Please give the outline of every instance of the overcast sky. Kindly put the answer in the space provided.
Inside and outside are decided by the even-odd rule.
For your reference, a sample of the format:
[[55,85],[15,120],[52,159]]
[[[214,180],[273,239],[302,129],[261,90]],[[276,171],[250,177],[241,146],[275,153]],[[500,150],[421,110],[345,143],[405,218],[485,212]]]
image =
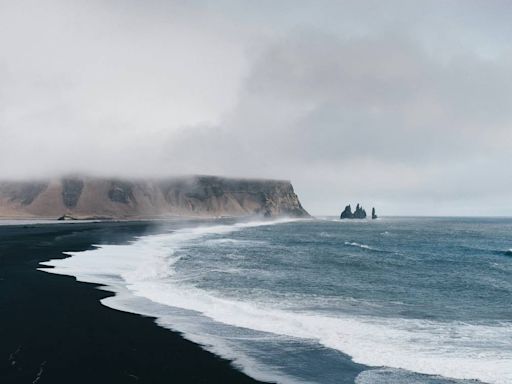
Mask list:
[[361,202],[383,214],[434,215],[512,215],[512,1],[384,1],[262,0],[258,1],[46,0],[0,0],[0,178],[34,177],[72,172],[127,176],[188,174],[192,173],[287,179],[291,180],[304,205],[312,214],[338,214],[345,204]]

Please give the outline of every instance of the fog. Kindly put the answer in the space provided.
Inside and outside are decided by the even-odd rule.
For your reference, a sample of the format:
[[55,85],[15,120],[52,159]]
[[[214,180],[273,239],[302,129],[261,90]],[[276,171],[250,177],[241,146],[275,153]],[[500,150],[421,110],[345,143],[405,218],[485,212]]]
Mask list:
[[512,178],[510,173],[512,133],[512,5],[505,1],[317,1],[84,1],[0,1],[0,178],[34,178],[73,172],[133,177],[198,174],[291,179],[304,207],[314,214],[337,214],[346,203],[376,205],[378,213],[392,215],[512,215]]

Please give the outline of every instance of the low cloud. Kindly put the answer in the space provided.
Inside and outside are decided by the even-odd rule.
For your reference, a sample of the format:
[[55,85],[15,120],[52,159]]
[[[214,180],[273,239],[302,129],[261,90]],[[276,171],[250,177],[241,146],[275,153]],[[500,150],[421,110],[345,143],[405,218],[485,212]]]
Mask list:
[[207,164],[211,173],[229,172],[233,174],[292,178],[311,200],[328,187],[331,196],[315,207],[325,212],[338,201],[364,199],[378,200],[429,199],[426,192],[439,201],[478,196],[491,193],[501,194],[504,178],[498,175],[511,139],[512,110],[507,107],[512,101],[512,78],[509,74],[510,63],[508,56],[495,60],[484,59],[470,52],[441,61],[427,53],[418,42],[396,34],[346,39],[309,31],[300,31],[270,46],[256,59],[239,95],[238,104],[219,126],[198,128],[172,140],[168,153],[169,160],[192,158],[190,171]]
[[281,2],[278,7],[247,2],[245,7],[224,1],[213,7],[200,3],[191,6],[178,2],[86,2],[68,3],[54,0],[43,6],[38,2],[0,3],[0,84],[0,175],[4,177],[29,177],[74,171],[130,176],[197,173],[292,179],[306,207],[314,213],[335,214],[346,202],[376,204],[389,214],[512,214],[512,200],[506,193],[512,186],[506,165],[510,161],[509,148],[512,137],[512,85],[510,40],[502,38],[512,32],[498,2],[450,2],[411,7],[405,2]]

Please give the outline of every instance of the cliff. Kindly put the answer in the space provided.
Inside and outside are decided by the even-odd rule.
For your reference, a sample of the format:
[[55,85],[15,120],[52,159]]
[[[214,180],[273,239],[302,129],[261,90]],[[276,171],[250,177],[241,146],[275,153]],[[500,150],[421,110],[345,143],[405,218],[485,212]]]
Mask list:
[[100,178],[80,176],[57,179],[34,181],[20,181],[0,182],[0,218],[96,218],[152,218],[170,216],[204,216],[208,217],[261,215],[267,217],[287,216],[296,217],[310,217],[303,208],[290,182],[275,180],[235,179],[210,176],[196,176],[137,180]]

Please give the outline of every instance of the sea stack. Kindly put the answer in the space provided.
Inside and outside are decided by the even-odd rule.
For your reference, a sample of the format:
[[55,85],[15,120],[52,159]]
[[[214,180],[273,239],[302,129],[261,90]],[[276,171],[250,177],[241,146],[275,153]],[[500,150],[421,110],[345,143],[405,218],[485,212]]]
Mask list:
[[340,215],[340,219],[349,219],[353,218],[353,214],[350,205],[347,205]]
[[352,214],[351,205],[347,205],[343,211],[340,216],[340,219],[365,219],[367,215],[365,209],[364,211],[363,207],[358,204],[357,203],[355,211]]
[[354,212],[354,217],[352,218],[358,219],[362,219],[366,218],[367,215],[365,209],[364,211],[363,207],[358,204],[357,203],[356,209]]
[[378,217],[375,210],[375,207],[373,207],[372,210],[372,219],[377,219]]

